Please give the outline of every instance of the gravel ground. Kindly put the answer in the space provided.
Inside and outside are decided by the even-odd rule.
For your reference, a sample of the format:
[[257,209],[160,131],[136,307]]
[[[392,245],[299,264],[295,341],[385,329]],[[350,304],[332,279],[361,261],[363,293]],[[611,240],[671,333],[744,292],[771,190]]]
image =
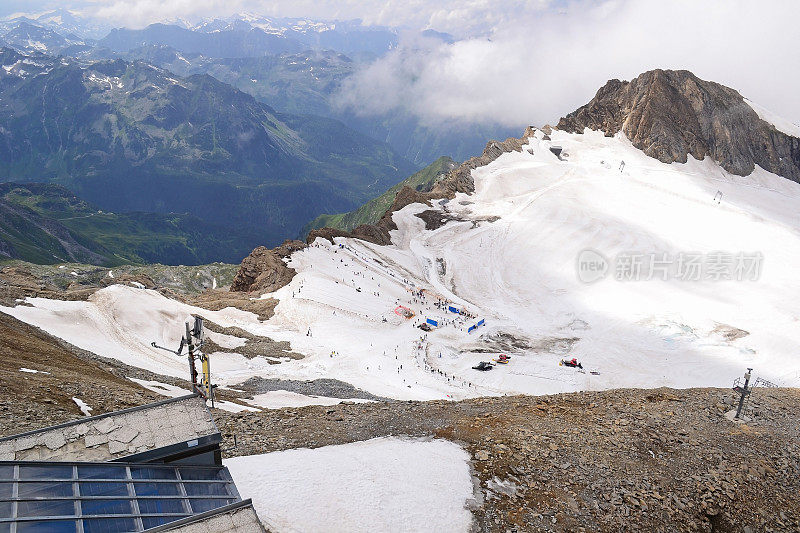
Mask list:
[[317,447],[391,435],[434,436],[460,442],[472,455],[474,469],[480,481],[479,508],[473,510],[478,531],[700,531],[739,532],[800,531],[800,392],[796,389],[762,389],[753,394],[753,420],[748,424],[733,423],[723,416],[735,403],[734,392],[723,389],[662,389],[589,392],[541,397],[482,398],[460,402],[396,402],[297,408],[250,413],[219,413],[216,420],[225,437],[228,455],[244,455],[300,447]]

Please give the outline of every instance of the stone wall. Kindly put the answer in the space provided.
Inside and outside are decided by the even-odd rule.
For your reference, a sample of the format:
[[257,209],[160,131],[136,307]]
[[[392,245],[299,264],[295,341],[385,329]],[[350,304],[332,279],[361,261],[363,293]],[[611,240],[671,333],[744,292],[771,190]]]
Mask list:
[[0,439],[0,460],[105,461],[185,442],[218,432],[210,413],[201,397],[186,396],[144,406],[83,419],[36,431]]

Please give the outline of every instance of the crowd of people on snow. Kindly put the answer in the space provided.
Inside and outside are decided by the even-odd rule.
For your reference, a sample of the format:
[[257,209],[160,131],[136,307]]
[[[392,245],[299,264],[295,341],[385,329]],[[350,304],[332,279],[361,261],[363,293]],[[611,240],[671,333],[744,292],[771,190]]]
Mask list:
[[[426,289],[417,287],[414,282],[406,278],[398,276],[377,259],[365,256],[347,244],[338,243],[333,246],[333,253],[337,254],[341,249],[346,257],[340,257],[335,270],[346,271],[350,278],[349,284],[346,275],[333,280],[337,284],[344,284],[353,287],[356,292],[363,293],[360,284],[356,282],[356,278],[375,281],[375,275],[387,275],[402,283],[408,292],[408,302],[396,297],[394,304],[398,306],[408,305],[418,308],[417,318],[409,323],[413,327],[418,327],[426,323],[425,312],[442,311],[449,314],[444,317],[434,317],[438,328],[450,326],[461,331],[466,331],[466,322],[475,318],[475,315],[449,300]],[[428,353],[430,346],[427,333],[412,342],[412,355],[416,361],[416,366],[446,381],[450,385],[468,387],[478,387],[474,383],[457,376],[449,374],[434,365]],[[404,373],[403,364],[399,362],[398,346],[394,348],[395,358],[398,362],[395,367],[396,373],[400,375]],[[292,298],[299,296],[303,288],[302,282],[296,290],[292,292]],[[377,272],[369,273],[368,263],[372,263]],[[330,353],[331,358],[337,357],[340,353],[334,349]],[[381,291],[374,290],[371,295],[381,298]],[[359,260],[364,263],[363,271],[357,269]],[[309,326],[306,336],[312,337],[312,332]],[[458,313],[452,313],[450,306],[458,309]],[[315,243],[311,247],[321,248],[321,244]],[[384,315],[380,322],[389,322]],[[348,314],[353,314],[344,309],[338,309]],[[382,371],[382,365],[378,364],[377,369]],[[438,352],[438,358],[442,358],[442,353]],[[377,288],[382,285],[377,281]],[[404,377],[402,383],[407,383]],[[335,308],[332,314],[336,315]],[[382,355],[387,355],[385,350]],[[370,318],[368,314],[363,316]],[[367,365],[367,371],[371,368]]]

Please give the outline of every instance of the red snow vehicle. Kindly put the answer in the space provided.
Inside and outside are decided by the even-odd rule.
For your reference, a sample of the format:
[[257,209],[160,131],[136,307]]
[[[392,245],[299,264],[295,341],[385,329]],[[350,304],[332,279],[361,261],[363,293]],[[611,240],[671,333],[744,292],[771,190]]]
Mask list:
[[566,366],[574,368],[578,368],[582,369],[582,363],[578,362],[576,358],[572,358],[571,360],[561,360],[560,365]]
[[500,354],[494,361],[501,364],[508,364],[511,358],[508,355],[504,354]]

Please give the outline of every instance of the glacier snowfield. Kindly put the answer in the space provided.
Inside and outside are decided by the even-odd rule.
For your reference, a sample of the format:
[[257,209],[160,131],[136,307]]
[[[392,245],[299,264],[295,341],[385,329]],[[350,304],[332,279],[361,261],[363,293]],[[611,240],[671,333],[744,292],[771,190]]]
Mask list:
[[[211,312],[171,300],[154,291],[119,285],[99,290],[84,303],[34,298],[1,310],[88,351],[163,375],[186,378],[185,360],[151,347],[150,342],[177,348],[185,318],[197,312],[223,327],[237,326],[255,334],[288,341],[305,359],[271,362],[224,352],[245,342],[234,336],[208,333],[223,351],[211,357],[216,382],[231,388],[253,376],[298,380],[334,377],[378,396],[400,399],[459,399],[484,395],[540,394],[625,387],[727,387],[750,366],[758,376],[782,386],[800,386],[800,282],[795,270],[800,262],[800,185],[757,168],[750,176],[733,176],[709,160],[667,165],[644,155],[619,134],[611,139],[590,131],[577,135],[554,131],[548,141],[538,131],[521,152],[506,153],[489,165],[473,170],[476,192],[429,206],[413,204],[394,214],[393,245],[383,247],[353,239],[321,240],[292,256],[289,264],[299,272],[290,284],[267,296],[280,299],[273,318],[261,323],[253,314],[232,308]],[[697,281],[664,274],[623,281],[613,265],[614,257],[667,258],[673,267],[682,254],[709,257],[759,256],[758,279],[709,279],[705,270]],[[578,256],[587,249],[610,261],[606,276],[589,284],[578,278]],[[314,399],[276,393],[262,399],[265,407],[314,403]],[[416,214],[434,208],[450,221],[430,231]],[[495,360],[503,352],[512,360],[485,373],[471,369],[479,362]],[[584,371],[558,365],[561,359],[576,357]],[[429,318],[440,325],[428,333],[415,326]],[[553,145],[563,148],[562,160],[550,152]],[[412,310],[413,318],[403,317],[399,306]],[[448,312],[449,305],[471,316]],[[486,324],[468,332],[482,318]]]

